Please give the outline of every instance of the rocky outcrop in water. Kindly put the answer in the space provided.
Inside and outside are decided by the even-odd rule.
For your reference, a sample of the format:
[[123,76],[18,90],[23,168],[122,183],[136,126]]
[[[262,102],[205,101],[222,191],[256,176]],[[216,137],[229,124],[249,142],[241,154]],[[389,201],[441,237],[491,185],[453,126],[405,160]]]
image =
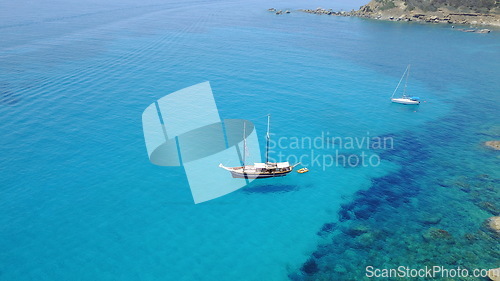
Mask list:
[[484,145],[495,150],[500,150],[500,141],[487,141],[483,143],[485,144]]
[[487,220],[489,228],[493,231],[494,231],[498,234],[500,234],[500,216],[495,216],[497,217],[492,217]]
[[269,8],[268,11],[271,12],[275,13],[277,15],[288,14],[292,13],[288,10],[284,10],[286,11],[281,10],[277,10],[274,8]]
[[331,9],[324,9],[319,7],[316,9],[301,9],[297,11],[313,14],[324,15],[349,16],[350,16],[353,11],[354,13],[354,9],[352,12],[338,11],[334,11]]
[[488,276],[491,280],[496,281],[500,281],[500,268],[495,268],[497,269],[490,269],[488,272]]

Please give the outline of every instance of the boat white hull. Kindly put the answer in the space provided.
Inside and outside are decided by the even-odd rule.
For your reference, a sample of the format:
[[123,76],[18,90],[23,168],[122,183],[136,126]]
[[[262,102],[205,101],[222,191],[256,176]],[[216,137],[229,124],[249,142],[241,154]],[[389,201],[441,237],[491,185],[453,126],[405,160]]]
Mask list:
[[416,105],[420,103],[418,100],[414,100],[406,98],[394,98],[390,100],[395,103],[397,103],[411,105]]
[[[248,165],[244,168],[243,166],[237,167],[226,167],[221,164],[218,166],[230,172],[233,178],[240,178],[255,179],[262,178],[281,177],[286,175],[293,171],[294,167],[301,163],[294,164],[296,165],[290,165],[287,161],[282,163],[256,163],[256,165],[265,165],[263,170],[261,167],[255,167],[255,165]],[[279,167],[278,164],[286,164],[286,167]]]
[[264,178],[281,177],[285,176],[292,171],[290,169],[290,171],[274,173],[255,173],[250,172],[249,174],[248,172],[242,173],[244,172],[230,171],[230,172],[233,178],[238,178],[257,179]]

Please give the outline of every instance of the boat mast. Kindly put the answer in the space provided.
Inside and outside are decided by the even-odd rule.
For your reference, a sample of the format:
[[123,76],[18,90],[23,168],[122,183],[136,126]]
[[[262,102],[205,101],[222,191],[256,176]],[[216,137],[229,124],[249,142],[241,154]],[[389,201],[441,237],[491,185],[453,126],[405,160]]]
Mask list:
[[401,77],[397,85],[397,86],[394,91],[391,97],[391,99],[393,98],[397,91],[400,85],[406,74],[408,70],[408,66],[407,68]]
[[410,71],[410,63],[407,68],[407,72],[405,84],[404,88],[403,97],[406,97],[407,84]]
[[270,136],[270,116],[272,115],[268,114],[268,121],[267,128],[267,132],[266,139],[267,137],[266,146],[266,162],[264,163],[268,163],[269,150]]
[[246,152],[247,148],[246,139],[246,121],[244,121],[243,136],[243,167],[243,171],[245,170],[246,160]]

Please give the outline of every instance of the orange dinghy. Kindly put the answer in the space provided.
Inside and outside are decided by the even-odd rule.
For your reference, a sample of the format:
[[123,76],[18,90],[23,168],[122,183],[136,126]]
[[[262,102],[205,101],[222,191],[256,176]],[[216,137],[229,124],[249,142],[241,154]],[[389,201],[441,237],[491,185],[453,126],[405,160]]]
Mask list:
[[305,173],[309,171],[308,168],[302,168],[298,170],[297,171],[297,172],[303,174],[301,173]]

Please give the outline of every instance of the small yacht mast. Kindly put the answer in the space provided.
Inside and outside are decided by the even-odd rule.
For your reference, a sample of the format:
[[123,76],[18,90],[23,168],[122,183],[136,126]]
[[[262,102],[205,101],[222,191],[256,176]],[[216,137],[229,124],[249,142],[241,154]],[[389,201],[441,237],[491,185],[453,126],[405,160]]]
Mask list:
[[267,137],[266,146],[266,159],[265,163],[268,163],[269,150],[270,136],[270,119],[271,115],[269,113],[268,116],[268,121],[267,128],[267,132],[266,139]]
[[[410,65],[408,65],[405,71],[401,77],[397,85],[397,86],[393,92],[391,99],[393,98],[397,91],[402,81],[407,73],[409,74],[409,71]],[[408,76],[406,76],[405,88],[404,91],[403,96],[405,96],[408,79]]]
[[246,152],[247,148],[246,139],[246,121],[244,121],[243,136],[243,171],[245,171],[246,159]]
[[410,72],[410,63],[407,68],[406,77],[405,85],[404,88],[403,97],[406,97],[406,93],[407,87],[408,79]]

